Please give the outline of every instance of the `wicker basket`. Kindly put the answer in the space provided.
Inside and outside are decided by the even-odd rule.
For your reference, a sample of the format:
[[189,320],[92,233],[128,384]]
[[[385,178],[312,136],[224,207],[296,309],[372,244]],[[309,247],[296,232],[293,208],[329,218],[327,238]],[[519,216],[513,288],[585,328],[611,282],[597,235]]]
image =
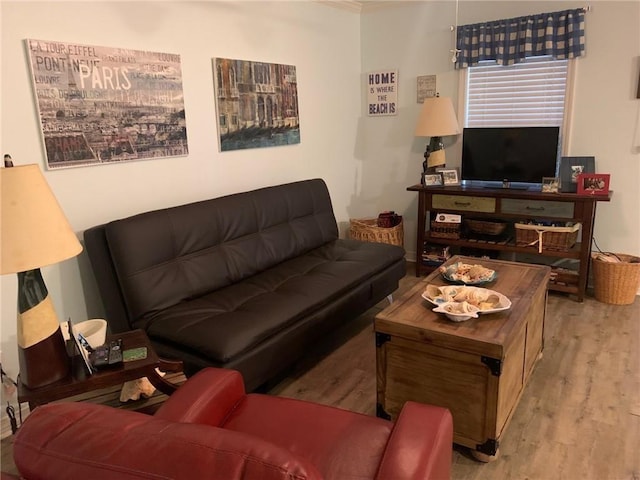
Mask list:
[[592,261],[594,288],[594,295],[597,300],[606,303],[618,305],[627,305],[633,303],[640,287],[640,258],[629,255],[621,254],[612,255],[611,256],[622,261],[616,262],[610,262],[602,257],[611,255],[610,254],[592,254]]
[[519,246],[528,246],[535,247],[537,244],[538,253],[542,253],[543,248],[549,250],[567,251],[575,245],[581,224],[577,223],[569,227],[557,227],[517,223],[515,224],[516,234],[516,244]]
[[464,219],[465,223],[470,233],[478,234],[483,235],[501,235],[506,230],[507,224],[506,222],[494,221],[481,220],[473,219]]
[[438,238],[459,239],[460,237],[460,223],[451,223],[443,222],[431,221],[429,235],[432,237]]
[[350,225],[349,234],[350,238],[363,241],[378,243],[385,243],[403,247],[404,239],[403,222],[400,218],[400,223],[392,227],[377,227],[377,219],[350,219]]

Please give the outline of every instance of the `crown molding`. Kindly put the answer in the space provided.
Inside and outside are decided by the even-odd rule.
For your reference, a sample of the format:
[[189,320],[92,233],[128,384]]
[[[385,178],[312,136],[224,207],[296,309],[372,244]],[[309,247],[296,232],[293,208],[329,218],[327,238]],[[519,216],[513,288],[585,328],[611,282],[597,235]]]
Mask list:
[[397,7],[400,2],[391,0],[315,0],[317,3],[357,13],[364,13],[392,7]]
[[407,3],[406,1],[402,0],[386,0],[388,1],[380,0],[364,0],[364,1],[357,2],[361,4],[361,12],[364,13],[385,9],[391,8],[395,8],[403,5]]
[[361,13],[362,7],[362,1],[346,0],[314,0],[320,4],[345,10],[357,13]]

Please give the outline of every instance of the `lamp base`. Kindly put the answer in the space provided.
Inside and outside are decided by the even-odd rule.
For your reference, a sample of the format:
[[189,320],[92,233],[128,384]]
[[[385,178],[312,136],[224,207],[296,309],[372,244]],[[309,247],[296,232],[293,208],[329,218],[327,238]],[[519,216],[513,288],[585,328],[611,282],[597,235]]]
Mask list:
[[30,389],[38,388],[55,382],[68,376],[70,372],[70,360],[57,316],[39,269],[18,273],[18,316],[17,320],[18,346],[18,355],[21,384]]
[[430,143],[426,147],[423,164],[423,169],[421,177],[421,182],[424,187],[425,183],[424,179],[425,175],[430,174],[437,173],[437,168],[442,168],[446,166],[446,160],[444,147],[441,137],[431,137]]
[[40,342],[28,348],[18,347],[18,356],[20,372],[20,380],[23,385],[29,389],[33,389],[48,385],[65,378],[69,375],[70,369],[70,360],[67,353],[65,341],[60,328],[58,328],[54,334],[44,339]]

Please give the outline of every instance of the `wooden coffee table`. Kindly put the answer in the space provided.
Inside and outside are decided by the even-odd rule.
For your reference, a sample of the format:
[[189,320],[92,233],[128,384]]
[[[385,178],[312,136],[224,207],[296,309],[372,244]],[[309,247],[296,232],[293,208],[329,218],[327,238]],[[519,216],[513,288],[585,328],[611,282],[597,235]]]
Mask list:
[[511,262],[454,256],[445,265],[461,261],[472,264],[480,264],[497,271],[497,280],[482,287],[500,292],[511,300],[512,306],[509,310],[488,314],[481,314],[479,318],[457,323],[450,320],[442,314],[432,312],[433,305],[421,297],[427,284],[444,285],[448,284],[436,270],[417,285],[378,314],[375,319],[377,363],[377,415],[384,418],[395,418],[406,400],[410,400],[447,407],[453,415],[454,431],[454,442],[470,448],[476,457],[486,461],[497,456],[500,441],[543,347],[547,287],[551,271],[550,267]]
[[147,377],[154,387],[169,396],[178,386],[167,381],[156,372],[156,368],[169,372],[177,372],[182,371],[182,361],[171,361],[160,359],[153,348],[149,339],[143,330],[134,330],[128,332],[108,336],[106,342],[122,338],[122,349],[126,350],[139,347],[147,347],[147,357],[144,359],[126,362],[114,367],[105,368],[90,375],[87,371],[83,361],[79,354],[72,358],[71,374],[67,377],[51,384],[35,389],[30,389],[24,386],[18,378],[18,403],[28,402],[30,410],[39,405],[66,398],[83,393],[116,385],[143,377]]

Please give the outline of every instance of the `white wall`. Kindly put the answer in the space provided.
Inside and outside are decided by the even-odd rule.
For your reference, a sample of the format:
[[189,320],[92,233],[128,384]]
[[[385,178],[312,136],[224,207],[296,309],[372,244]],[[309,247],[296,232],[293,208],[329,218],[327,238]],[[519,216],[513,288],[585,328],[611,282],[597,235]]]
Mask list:
[[[460,1],[458,24],[466,24],[591,5],[591,11],[586,14],[586,56],[576,61],[577,73],[573,127],[567,156],[595,155],[597,172],[611,174],[611,188],[614,192],[611,203],[600,202],[597,207],[594,237],[602,250],[640,255],[640,100],[635,99],[640,68],[640,1],[599,1],[592,2]],[[367,192],[382,192],[378,204],[404,213],[405,243],[408,257],[415,258],[417,193],[404,191],[407,186],[419,183],[423,155],[428,138],[415,138],[413,133],[421,105],[416,101],[416,76],[436,75],[439,95],[452,97],[454,104],[458,104],[459,73],[450,61],[454,38],[449,26],[455,24],[455,1],[412,2],[397,2],[398,7],[392,10],[371,9],[361,15],[362,55],[362,72],[397,68],[399,72],[399,114],[394,117],[365,117],[361,130],[366,139],[359,160],[363,166],[362,173]],[[457,139],[445,137],[448,166],[459,167],[461,154],[459,135]]]
[[[454,1],[395,2],[396,6],[358,14],[309,2],[283,1],[269,2],[25,2],[0,1],[2,54],[0,148],[18,163],[39,163],[44,169],[43,152],[23,39],[30,38],[181,54],[189,148],[189,156],[46,172],[46,177],[78,235],[92,225],[143,211],[309,177],[323,177],[327,181],[343,235],[349,218],[371,216],[390,208],[404,215],[407,256],[415,259],[416,194],[404,189],[418,182],[426,140],[412,135],[419,110],[415,89],[417,75],[437,74],[439,94],[456,98],[459,78],[450,61],[452,35],[448,27],[456,22]],[[612,173],[613,202],[598,205],[595,233],[600,248],[639,255],[640,136],[634,137],[640,113],[640,100],[635,99],[640,53],[640,2],[460,2],[460,24],[592,4],[593,10],[587,14],[587,56],[579,61],[571,155],[595,155],[599,171]],[[220,153],[217,146],[211,58],[215,56],[291,64],[297,67],[301,130],[300,145]],[[76,258],[42,270],[59,315],[77,321],[103,313],[85,253]],[[400,74],[398,115],[384,118],[367,118],[363,85],[366,71],[397,68]],[[16,284],[15,275],[0,276],[1,352],[3,366],[14,378],[17,373],[15,320]],[[448,147],[448,165],[459,166],[459,147]]]
[[[355,13],[308,2],[1,2],[2,67],[1,152],[11,154],[16,164],[39,163],[44,169],[43,150],[24,45],[25,38],[29,38],[181,54],[189,152],[189,156],[51,171],[44,174],[78,235],[92,225],[144,211],[305,178],[322,177],[328,184],[338,219],[345,224],[355,190],[355,167],[354,154],[360,108],[360,50],[359,17]],[[221,57],[289,64],[297,66],[301,143],[297,145],[219,153],[218,147],[211,58]],[[42,270],[60,318],[78,321],[103,313],[85,253],[78,257]],[[13,378],[18,374],[16,336],[16,275],[5,275],[1,277],[1,333],[2,365]]]

